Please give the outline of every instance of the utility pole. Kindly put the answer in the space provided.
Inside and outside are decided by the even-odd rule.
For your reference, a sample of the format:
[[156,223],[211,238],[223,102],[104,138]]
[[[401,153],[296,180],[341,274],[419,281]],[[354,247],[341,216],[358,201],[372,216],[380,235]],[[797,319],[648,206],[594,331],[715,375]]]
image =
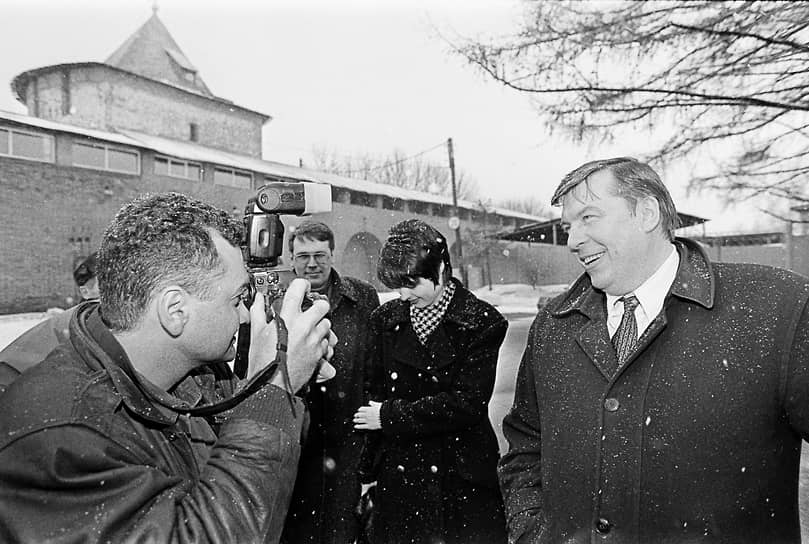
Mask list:
[[453,216],[456,225],[454,229],[455,230],[456,244],[458,256],[458,267],[460,268],[462,281],[465,287],[469,287],[468,282],[467,271],[464,265],[463,258],[461,231],[457,203],[457,194],[455,168],[453,146],[452,138],[448,138],[447,143],[451,181],[453,206]]

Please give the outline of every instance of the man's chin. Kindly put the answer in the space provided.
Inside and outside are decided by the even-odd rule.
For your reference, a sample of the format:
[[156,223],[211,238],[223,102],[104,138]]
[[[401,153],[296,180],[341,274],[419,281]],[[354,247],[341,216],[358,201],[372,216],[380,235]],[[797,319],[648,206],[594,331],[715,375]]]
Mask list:
[[219,362],[229,363],[234,361],[236,357],[236,349],[235,345],[231,345]]
[[325,284],[325,279],[320,275],[312,277],[308,276],[304,277],[310,282],[312,290],[317,290],[323,288]]

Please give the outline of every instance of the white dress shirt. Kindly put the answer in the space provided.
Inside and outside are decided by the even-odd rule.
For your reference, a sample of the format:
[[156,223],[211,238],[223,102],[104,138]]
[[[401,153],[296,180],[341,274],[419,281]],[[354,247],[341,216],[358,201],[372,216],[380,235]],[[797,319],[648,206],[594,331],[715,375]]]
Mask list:
[[[657,270],[642,284],[632,292],[640,303],[634,311],[637,324],[638,336],[640,337],[649,325],[661,311],[666,297],[676,276],[679,265],[679,255],[672,244],[670,254]],[[623,302],[619,300],[622,296],[615,296],[607,294],[607,309],[608,313],[607,324],[610,337],[614,335],[620,324],[624,311]]]

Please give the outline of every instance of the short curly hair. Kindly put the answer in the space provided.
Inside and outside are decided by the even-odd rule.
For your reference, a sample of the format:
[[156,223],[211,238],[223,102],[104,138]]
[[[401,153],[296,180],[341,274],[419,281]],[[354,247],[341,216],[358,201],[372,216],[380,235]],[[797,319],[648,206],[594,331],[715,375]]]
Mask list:
[[452,275],[452,269],[446,237],[433,227],[423,221],[416,219],[409,219],[396,224],[390,229],[388,237],[381,251],[377,272],[378,277],[383,284],[392,289],[403,287],[413,288],[421,277],[439,284],[440,263],[444,263],[443,279],[446,283]]
[[209,296],[213,282],[224,274],[224,266],[213,243],[212,232],[217,232],[232,245],[238,246],[242,243],[243,225],[223,210],[189,196],[177,193],[145,194],[124,205],[106,229],[102,239],[98,255],[98,272],[102,319],[112,330],[121,331],[131,330],[139,323],[154,293],[165,286],[176,284],[204,298]]

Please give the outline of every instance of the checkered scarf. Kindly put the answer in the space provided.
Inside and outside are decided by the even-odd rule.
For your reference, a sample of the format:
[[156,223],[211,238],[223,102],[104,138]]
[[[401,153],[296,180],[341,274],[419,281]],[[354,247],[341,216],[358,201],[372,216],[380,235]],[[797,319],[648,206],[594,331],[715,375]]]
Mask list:
[[434,303],[424,308],[417,308],[411,304],[410,309],[410,315],[413,328],[421,343],[425,346],[429,336],[434,332],[444,315],[455,292],[456,288],[454,282],[448,282],[438,300]]

